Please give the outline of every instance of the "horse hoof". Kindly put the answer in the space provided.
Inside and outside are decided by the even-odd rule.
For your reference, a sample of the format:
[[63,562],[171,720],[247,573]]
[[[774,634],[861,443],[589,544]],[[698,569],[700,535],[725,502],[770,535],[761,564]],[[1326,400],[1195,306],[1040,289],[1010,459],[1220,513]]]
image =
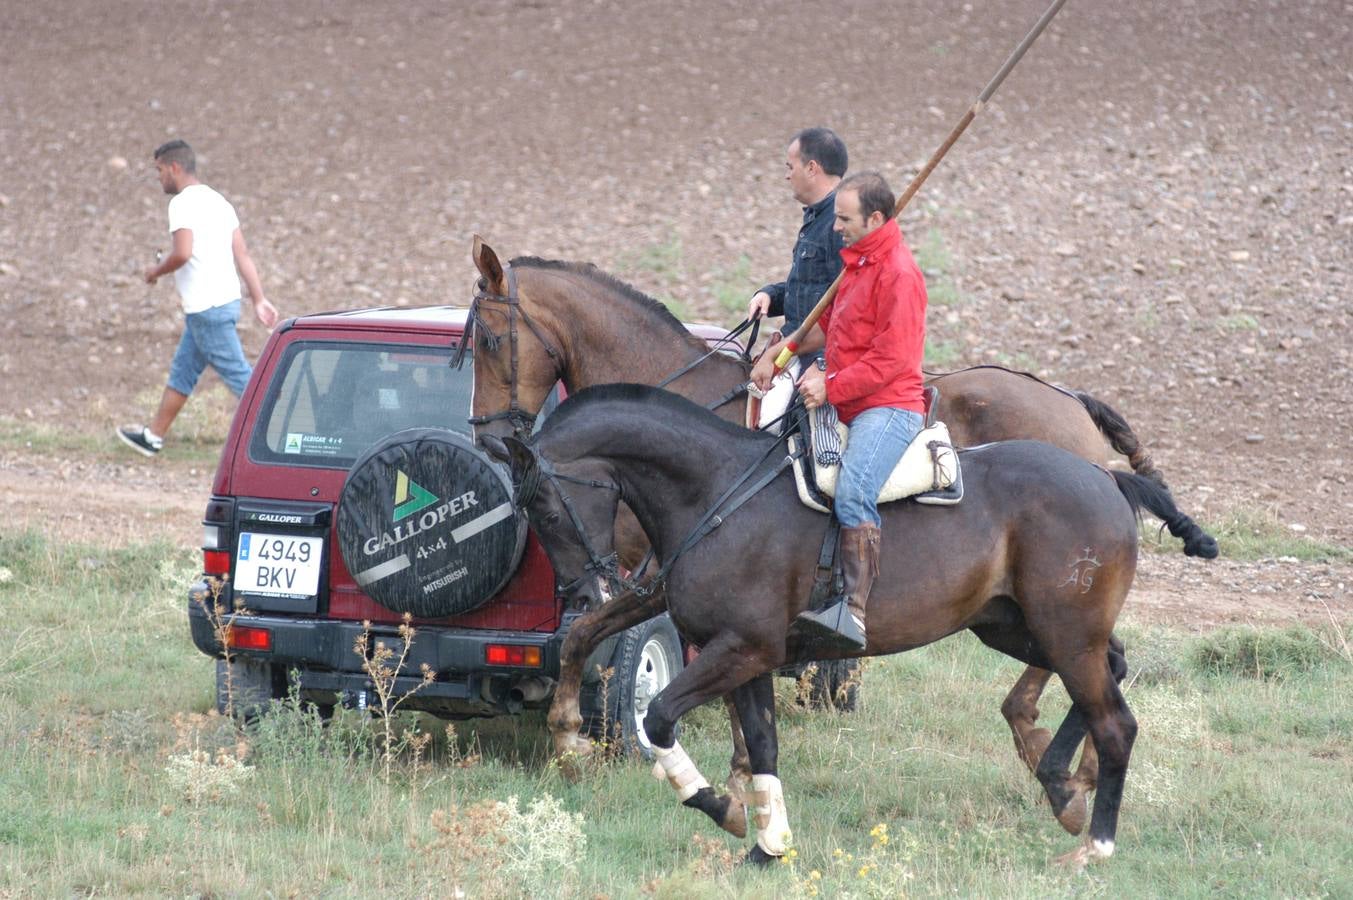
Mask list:
[[579,735],[575,734],[569,739],[564,739],[556,742],[556,760],[563,776],[571,783],[577,783],[584,777],[586,760],[593,754],[592,744]]
[[720,827],[737,838],[742,839],[746,837],[748,832],[746,809],[740,797],[730,795],[728,808],[723,819],[720,823]]
[[1114,842],[1110,840],[1088,840],[1079,845],[1075,850],[1054,859],[1053,864],[1078,872],[1084,869],[1087,864],[1107,859],[1114,854]]
[[752,848],[746,854],[743,861],[744,865],[753,865],[759,867],[765,867],[771,865],[780,861],[781,857],[771,855],[767,853],[758,845],[754,844]]
[[1033,728],[1024,735],[1023,742],[1023,755],[1026,765],[1032,772],[1036,772],[1038,765],[1051,742],[1052,734],[1047,728]]
[[1088,806],[1084,790],[1076,790],[1072,797],[1061,812],[1057,813],[1056,817],[1059,823],[1068,833],[1074,836],[1080,835],[1085,828],[1088,817]]
[[1083,870],[1089,861],[1090,856],[1088,847],[1083,844],[1072,851],[1057,857],[1053,861],[1053,866],[1069,869],[1075,872]]

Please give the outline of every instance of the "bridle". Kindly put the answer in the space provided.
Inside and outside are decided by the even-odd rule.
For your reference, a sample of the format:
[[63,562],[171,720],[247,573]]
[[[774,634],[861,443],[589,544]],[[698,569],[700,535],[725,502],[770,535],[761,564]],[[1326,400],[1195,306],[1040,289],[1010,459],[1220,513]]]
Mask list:
[[567,598],[582,581],[594,576],[603,578],[614,595],[637,586],[621,575],[617,550],[603,556],[592,545],[585,527],[569,495],[559,482],[567,482],[591,488],[609,490],[623,497],[623,488],[616,483],[580,478],[558,472],[552,464],[533,449],[531,466],[523,473],[520,481],[515,487],[514,505],[523,512],[538,493],[542,477],[552,485],[559,497],[582,546],[588,555],[588,562],[584,564],[582,574],[565,585],[558,586],[558,592]]
[[465,328],[450,365],[458,369],[462,367],[467,349],[477,329],[482,329],[486,349],[496,351],[501,344],[502,336],[494,331],[485,321],[481,303],[501,304],[503,310],[494,309],[506,317],[510,356],[509,405],[507,409],[497,412],[468,418],[468,423],[475,426],[505,419],[512,425],[514,435],[523,440],[531,434],[537,417],[537,413],[530,413],[521,408],[518,397],[519,373],[519,343],[517,317],[522,320],[540,342],[549,357],[554,361],[557,375],[563,355],[551,342],[544,331],[520,304],[515,271],[508,264],[504,269],[508,286],[508,295],[492,293],[482,286],[477,289],[468,311]]
[[[524,511],[538,493],[542,477],[551,483],[559,497],[588,559],[581,575],[557,589],[566,597],[585,579],[596,576],[605,580],[613,597],[629,591],[646,598],[659,590],[679,558],[720,525],[738,508],[769,484],[806,452],[802,447],[786,456],[729,503],[735,492],[749,480],[783,442],[787,441],[792,429],[785,429],[784,433],[716,499],[680,544],[675,552],[645,584],[620,574],[618,551],[602,556],[593,546],[583,522],[572,501],[559,482],[568,482],[582,486],[613,491],[624,500],[623,486],[615,483],[575,477],[558,472],[553,465],[538,452],[531,448],[532,465],[524,472],[515,488],[514,505]],[[634,573],[641,576],[654,556],[652,545]]]
[[[512,425],[514,436],[524,441],[533,431],[539,413],[530,413],[521,408],[518,397],[519,375],[519,348],[517,317],[526,323],[555,365],[556,378],[562,373],[562,354],[549,339],[544,331],[521,305],[515,272],[509,264],[504,267],[508,288],[507,296],[489,292],[482,279],[469,307],[464,331],[451,361],[453,367],[461,369],[476,328],[482,330],[487,350],[496,351],[501,345],[502,336],[491,329],[485,320],[480,304],[486,302],[503,305],[504,309],[499,311],[506,317],[510,356],[509,385],[509,405],[507,409],[492,413],[468,418],[468,424],[475,426],[506,419]],[[745,359],[750,362],[749,351],[756,341],[760,324],[759,318],[745,320],[716,342],[715,346],[706,353],[660,382],[656,387],[665,387],[729,345],[738,347]],[[705,408],[714,410],[735,399],[748,389],[743,382]],[[750,327],[751,335],[745,350],[734,340]]]

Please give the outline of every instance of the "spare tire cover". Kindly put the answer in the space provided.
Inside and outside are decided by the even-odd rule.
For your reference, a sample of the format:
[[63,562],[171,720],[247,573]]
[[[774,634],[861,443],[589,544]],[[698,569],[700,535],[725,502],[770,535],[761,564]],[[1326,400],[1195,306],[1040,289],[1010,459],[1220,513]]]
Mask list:
[[390,610],[425,618],[458,615],[480,606],[501,590],[516,570],[524,548],[528,523],[514,508],[510,477],[462,434],[439,428],[416,428],[395,433],[367,450],[351,467],[340,497],[337,531],[342,558],[359,586],[374,600]]

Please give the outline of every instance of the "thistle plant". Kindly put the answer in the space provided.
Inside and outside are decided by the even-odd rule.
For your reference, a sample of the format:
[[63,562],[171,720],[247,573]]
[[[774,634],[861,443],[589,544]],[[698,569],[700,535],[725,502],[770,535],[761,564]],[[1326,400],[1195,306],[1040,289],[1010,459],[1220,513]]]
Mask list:
[[416,631],[412,624],[412,614],[405,613],[398,629],[400,648],[398,653],[384,640],[372,634],[370,620],[363,621],[363,628],[354,643],[354,650],[362,660],[362,669],[369,678],[377,701],[374,708],[382,718],[383,732],[382,760],[384,779],[389,782],[394,759],[408,744],[420,755],[426,745],[426,740],[420,740],[416,731],[408,740],[395,741],[393,717],[403,703],[422,689],[435,681],[436,673],[426,662],[420,665],[421,680],[411,688],[402,692],[397,692],[399,673],[404,670]]

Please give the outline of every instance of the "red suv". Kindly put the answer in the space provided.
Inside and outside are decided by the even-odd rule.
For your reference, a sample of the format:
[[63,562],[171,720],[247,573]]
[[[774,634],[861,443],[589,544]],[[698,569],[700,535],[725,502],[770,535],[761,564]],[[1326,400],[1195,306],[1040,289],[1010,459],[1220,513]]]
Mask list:
[[[467,312],[459,307],[342,311],[288,320],[269,339],[239,405],[221,456],[204,521],[204,577],[190,590],[189,617],[194,644],[217,661],[217,707],[226,712],[228,688],[237,715],[293,693],[326,714],[339,704],[361,708],[376,701],[357,641],[367,629],[369,649],[379,642],[405,657],[393,693],[413,692],[400,708],[424,710],[446,718],[494,716],[547,705],[558,675],[560,647],[575,613],[564,609],[546,556],[512,504],[506,473],[474,446],[468,424],[473,367],[450,368],[451,349],[461,338]],[[582,705],[593,729],[645,745],[641,723],[649,702],[679,671],[684,661],[676,630],[664,615],[607,641],[588,663]],[[399,627],[405,614],[413,614],[414,640],[404,648]],[[713,340],[727,332],[694,325],[691,330]],[[230,611],[228,627],[211,614],[213,606]],[[597,667],[614,669],[603,691]],[[228,669],[221,638],[230,644]],[[424,685],[424,666],[435,675]]]

